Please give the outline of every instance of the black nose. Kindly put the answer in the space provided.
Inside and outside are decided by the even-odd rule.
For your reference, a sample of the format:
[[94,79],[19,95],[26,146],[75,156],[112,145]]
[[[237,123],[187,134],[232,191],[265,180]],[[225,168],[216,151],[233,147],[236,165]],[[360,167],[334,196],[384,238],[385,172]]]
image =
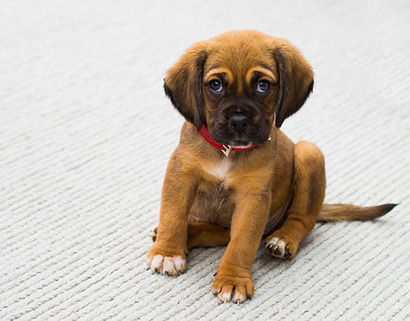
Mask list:
[[250,122],[250,119],[247,117],[243,115],[234,115],[230,118],[229,123],[230,128],[238,133],[240,133],[244,131],[248,126]]

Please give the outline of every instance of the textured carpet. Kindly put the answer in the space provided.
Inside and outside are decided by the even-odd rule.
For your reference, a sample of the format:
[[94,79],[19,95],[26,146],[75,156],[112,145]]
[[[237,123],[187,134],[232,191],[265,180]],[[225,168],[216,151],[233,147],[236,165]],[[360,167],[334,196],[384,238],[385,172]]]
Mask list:
[[[410,141],[410,5],[408,1],[321,1],[313,2],[273,1],[45,1],[15,1],[0,2],[0,320],[106,320],[405,320],[410,318]],[[273,259],[260,249],[255,260],[253,276],[256,288],[254,299],[241,305],[219,303],[210,291],[213,275],[224,252],[224,248],[196,249],[190,253],[187,272],[176,279],[155,275],[146,270],[145,256],[151,245],[149,230],[157,225],[162,181],[169,156],[177,144],[182,118],[174,111],[162,90],[162,79],[166,71],[191,43],[234,29],[253,29],[289,39],[302,51],[314,68],[316,85],[313,94],[299,113],[285,122],[283,130],[294,142],[303,139],[316,143],[325,153],[328,184],[326,203],[342,202],[366,205],[395,202],[401,204],[390,213],[377,221],[317,225],[305,240],[295,258],[288,261]]]

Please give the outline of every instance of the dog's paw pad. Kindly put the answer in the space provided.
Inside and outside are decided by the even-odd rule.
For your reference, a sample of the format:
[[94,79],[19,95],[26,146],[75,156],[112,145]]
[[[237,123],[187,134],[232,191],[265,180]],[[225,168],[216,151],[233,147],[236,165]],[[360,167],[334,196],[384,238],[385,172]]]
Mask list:
[[275,257],[282,258],[291,258],[295,255],[297,248],[293,241],[278,237],[273,237],[271,238],[265,242],[265,247],[270,254]]
[[158,273],[170,276],[180,275],[185,269],[186,261],[183,257],[179,256],[169,257],[158,254],[148,259],[148,265],[152,272],[153,273]]

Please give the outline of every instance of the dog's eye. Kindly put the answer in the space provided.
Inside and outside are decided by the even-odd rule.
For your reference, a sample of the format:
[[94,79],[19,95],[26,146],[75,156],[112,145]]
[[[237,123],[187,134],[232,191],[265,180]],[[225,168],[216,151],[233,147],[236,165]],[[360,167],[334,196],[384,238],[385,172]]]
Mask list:
[[257,91],[261,93],[267,93],[271,88],[271,83],[269,81],[265,80],[260,80],[257,85]]
[[212,92],[217,93],[221,93],[223,88],[222,83],[221,81],[217,79],[214,79],[209,82],[209,87]]

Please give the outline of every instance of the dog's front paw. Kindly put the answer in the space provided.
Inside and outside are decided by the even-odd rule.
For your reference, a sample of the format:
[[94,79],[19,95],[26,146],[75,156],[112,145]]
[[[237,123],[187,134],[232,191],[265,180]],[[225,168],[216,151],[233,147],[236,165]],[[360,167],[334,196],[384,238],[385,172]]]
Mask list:
[[254,286],[251,277],[239,276],[238,277],[232,276],[225,276],[218,273],[215,278],[213,283],[211,287],[211,291],[224,303],[231,301],[238,304],[243,302],[247,299],[252,299],[254,294]]
[[275,233],[265,239],[265,248],[271,255],[275,257],[288,259],[293,257],[296,253],[298,248],[298,244],[290,238],[285,236],[275,235]]
[[160,254],[157,254],[153,256],[148,256],[147,262],[149,267],[153,273],[158,273],[170,276],[180,275],[185,270],[186,264],[186,259],[183,257],[178,255],[176,256],[164,256]]
[[158,273],[170,276],[177,275],[181,274],[185,270],[186,264],[186,250],[180,248],[174,244],[169,244],[165,242],[155,242],[152,248],[148,253],[147,258],[147,262],[149,267],[153,273]]
[[185,245],[178,242],[174,240],[167,240],[163,238],[158,238],[158,228],[151,231],[151,237],[154,243],[151,249],[148,253],[147,257],[147,261],[149,268],[154,273],[158,273],[163,274],[169,276],[179,275],[185,271],[186,265],[186,256],[188,255],[188,251]]

